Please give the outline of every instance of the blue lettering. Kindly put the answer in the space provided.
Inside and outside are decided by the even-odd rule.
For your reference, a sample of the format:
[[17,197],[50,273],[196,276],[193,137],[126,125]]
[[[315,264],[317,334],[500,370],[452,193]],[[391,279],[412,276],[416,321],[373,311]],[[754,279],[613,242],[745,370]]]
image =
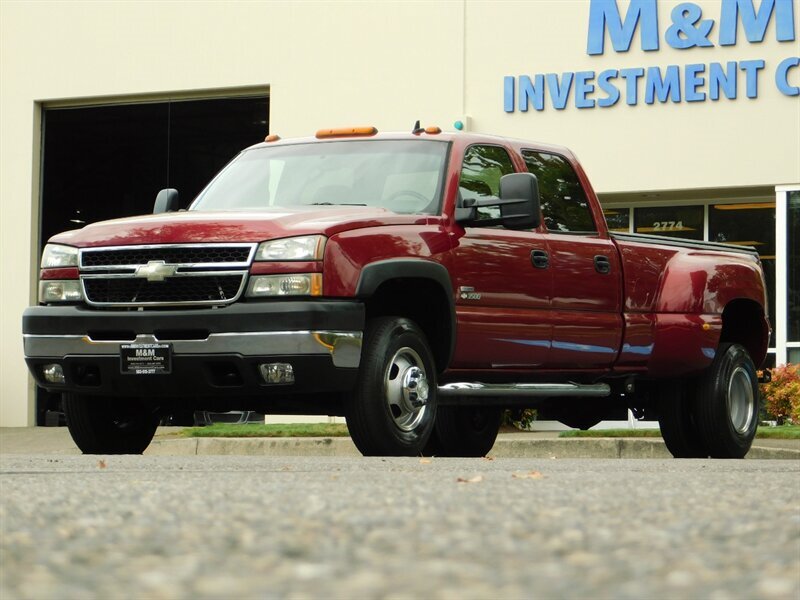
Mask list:
[[748,61],[742,61],[739,63],[740,69],[746,73],[746,94],[748,98],[756,98],[758,91],[758,71],[764,68],[765,64],[764,60],[750,60]]
[[565,108],[571,87],[574,73],[570,72],[562,73],[562,80],[559,84],[558,74],[552,73],[547,74],[546,78],[552,104],[555,109],[562,110]]
[[665,39],[669,45],[677,49],[685,49],[693,47],[710,47],[714,45],[708,40],[708,36],[714,24],[713,20],[703,20],[701,7],[689,2],[680,4],[674,8],[671,14],[672,25],[666,30]]
[[527,112],[530,104],[532,104],[535,110],[540,111],[544,110],[544,76],[538,73],[535,77],[535,86],[531,81],[529,76],[519,76],[519,107],[520,111]]
[[777,68],[775,78],[777,87],[784,95],[791,96],[796,96],[800,95],[800,87],[790,85],[788,81],[788,72],[790,68],[796,68],[800,63],[800,57],[789,57],[781,62]]
[[606,70],[601,72],[598,78],[598,85],[602,91],[606,93],[608,97],[597,100],[597,104],[601,107],[609,107],[614,105],[619,101],[620,95],[619,90],[608,80],[617,78],[618,74],[618,70]]
[[684,66],[684,72],[685,82],[684,86],[685,94],[685,101],[692,102],[704,101],[707,95],[703,92],[698,92],[696,88],[703,86],[705,82],[705,78],[698,75],[705,72],[705,65],[701,64],[692,64]]
[[763,41],[770,20],[774,9],[776,18],[776,40],[781,41],[793,41],[795,37],[793,0],[762,0],[757,13],[754,6],[753,0],[722,0],[720,23],[719,46],[736,45],[738,24],[740,16],[748,42],[758,43]]
[[575,72],[575,104],[577,108],[594,108],[596,102],[592,99],[587,99],[586,96],[594,92],[595,88],[594,84],[589,82],[595,78],[595,74],[593,71]]
[[623,21],[620,15],[617,0],[591,0],[590,6],[587,51],[589,55],[604,54],[605,33],[607,28],[615,52],[628,52],[636,29],[641,20],[641,46],[644,51],[659,50],[657,14],[657,0],[631,0],[628,10]]
[[515,78],[512,76],[504,76],[504,112],[513,113],[515,109],[514,101],[515,89]]
[[709,96],[713,101],[717,101],[720,96],[720,88],[728,99],[736,99],[737,95],[737,62],[731,61],[726,64],[726,71],[723,71],[723,66],[719,63],[711,63],[709,71]]
[[620,70],[620,76],[626,80],[626,103],[632,106],[636,105],[638,100],[637,90],[638,84],[638,79],[643,76],[645,72],[643,68],[628,68]]
[[652,105],[656,96],[660,102],[665,103],[668,97],[675,103],[681,102],[680,77],[680,73],[678,65],[669,65],[666,70],[665,76],[662,78],[660,67],[652,67],[648,68],[645,86],[645,102]]

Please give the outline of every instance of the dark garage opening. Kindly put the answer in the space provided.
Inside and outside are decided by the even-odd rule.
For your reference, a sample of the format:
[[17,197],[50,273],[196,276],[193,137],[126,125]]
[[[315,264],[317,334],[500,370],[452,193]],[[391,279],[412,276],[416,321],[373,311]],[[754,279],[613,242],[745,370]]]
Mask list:
[[[82,227],[86,224],[103,220],[151,213],[157,192],[168,187],[179,189],[182,207],[186,207],[216,173],[241,150],[263,140],[269,129],[269,97],[263,96],[160,102],[68,108],[45,108],[43,116],[43,144],[40,234],[40,251],[51,236],[63,231]],[[57,408],[57,400],[39,389],[37,399],[37,424],[44,425],[48,418],[48,410]]]

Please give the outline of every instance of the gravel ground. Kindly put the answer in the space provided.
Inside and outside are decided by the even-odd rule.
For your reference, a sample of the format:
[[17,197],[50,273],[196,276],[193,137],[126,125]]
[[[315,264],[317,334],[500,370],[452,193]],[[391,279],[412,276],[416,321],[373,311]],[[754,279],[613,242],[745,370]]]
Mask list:
[[800,599],[800,461],[748,461],[310,458],[288,457],[118,457],[6,455],[0,458],[0,597],[45,599],[94,598],[531,598],[783,598]]

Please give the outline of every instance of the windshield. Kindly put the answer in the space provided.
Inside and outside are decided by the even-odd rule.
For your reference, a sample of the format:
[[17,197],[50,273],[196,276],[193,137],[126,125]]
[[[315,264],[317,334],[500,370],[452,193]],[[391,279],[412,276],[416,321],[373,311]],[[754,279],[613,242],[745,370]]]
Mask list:
[[317,205],[350,205],[380,207],[399,213],[435,214],[439,212],[441,193],[448,144],[444,142],[408,140],[372,140],[313,143],[255,148],[244,152],[235,159],[208,185],[191,206],[191,210],[250,210],[271,207],[293,207]]

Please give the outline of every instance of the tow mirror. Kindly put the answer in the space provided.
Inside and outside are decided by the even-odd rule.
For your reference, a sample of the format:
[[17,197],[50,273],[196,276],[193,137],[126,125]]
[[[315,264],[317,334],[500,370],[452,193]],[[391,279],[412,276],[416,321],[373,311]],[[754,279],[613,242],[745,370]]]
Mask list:
[[512,173],[500,178],[500,198],[502,202],[500,206],[503,226],[510,229],[532,229],[538,227],[540,222],[540,199],[538,183],[536,176],[530,173]]
[[[500,197],[479,198],[466,198],[462,200],[459,193],[459,198],[461,206],[456,209],[456,221],[464,226],[487,226],[500,225],[509,229],[533,229],[539,226],[540,220],[540,201],[537,177],[530,173],[512,173],[500,178]],[[477,209],[483,207],[500,207],[500,218],[479,218]]]
[[173,212],[179,210],[179,194],[177,190],[172,188],[159,190],[154,205],[153,214],[158,214],[168,212]]

